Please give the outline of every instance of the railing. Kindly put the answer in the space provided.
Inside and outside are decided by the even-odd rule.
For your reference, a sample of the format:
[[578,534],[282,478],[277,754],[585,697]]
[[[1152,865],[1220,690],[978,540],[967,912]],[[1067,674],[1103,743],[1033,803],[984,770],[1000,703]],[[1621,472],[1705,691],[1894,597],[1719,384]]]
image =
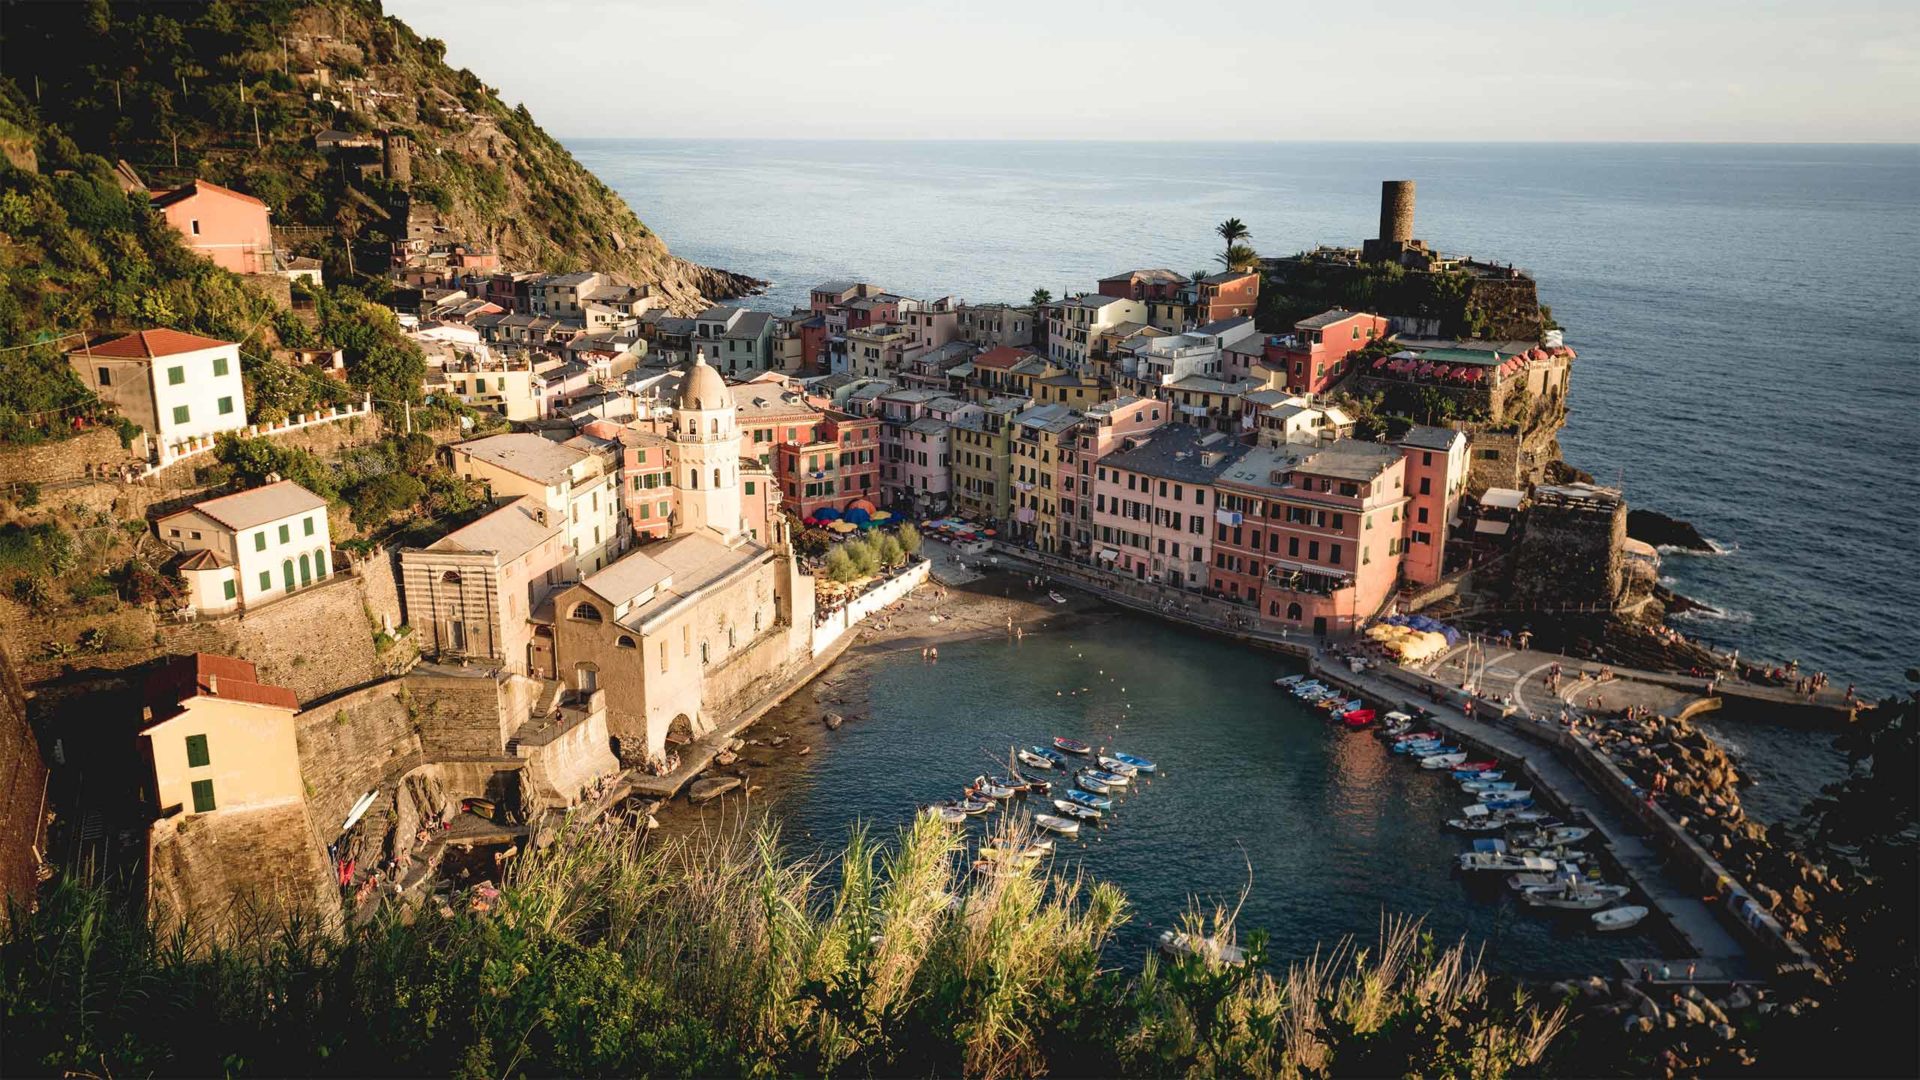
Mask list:
[[217,447],[218,434],[233,434],[249,438],[281,434],[371,414],[372,396],[366,395],[358,405],[336,406],[328,411],[303,414],[286,420],[263,424],[257,423],[229,432],[194,437],[160,447],[158,461],[126,479],[130,481],[143,480],[181,461],[210,452]]

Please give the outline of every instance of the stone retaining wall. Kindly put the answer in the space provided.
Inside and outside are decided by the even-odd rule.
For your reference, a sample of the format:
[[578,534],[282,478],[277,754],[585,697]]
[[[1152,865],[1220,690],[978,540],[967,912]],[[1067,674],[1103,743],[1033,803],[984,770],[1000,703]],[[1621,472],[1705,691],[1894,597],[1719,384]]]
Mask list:
[[896,576],[868,590],[842,608],[817,620],[812,635],[812,655],[818,656],[844,633],[871,614],[884,608],[904,597],[927,580],[932,564],[923,559]]

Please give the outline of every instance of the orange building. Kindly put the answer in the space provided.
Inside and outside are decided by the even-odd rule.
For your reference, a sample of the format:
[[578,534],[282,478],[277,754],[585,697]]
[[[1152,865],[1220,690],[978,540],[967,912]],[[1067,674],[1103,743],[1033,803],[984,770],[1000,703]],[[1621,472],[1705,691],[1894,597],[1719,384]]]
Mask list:
[[196,178],[180,188],[152,194],[152,204],[182,236],[187,246],[225,269],[244,274],[273,272],[275,264],[269,207],[259,199]]

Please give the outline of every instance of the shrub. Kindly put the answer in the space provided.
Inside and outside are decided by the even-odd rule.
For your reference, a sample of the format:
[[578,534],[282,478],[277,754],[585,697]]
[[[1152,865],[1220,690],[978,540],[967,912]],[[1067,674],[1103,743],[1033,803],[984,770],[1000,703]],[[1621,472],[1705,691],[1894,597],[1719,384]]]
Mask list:
[[830,581],[844,583],[852,580],[858,576],[858,570],[845,547],[837,547],[827,552],[823,565],[823,572]]
[[859,576],[869,576],[877,572],[880,568],[879,554],[873,544],[864,539],[858,539],[847,542],[844,547]]
[[921,551],[923,539],[917,527],[910,522],[904,524],[896,531],[895,536],[907,556],[917,556]]
[[907,556],[903,546],[897,538],[891,535],[887,535],[880,538],[876,545],[879,562],[886,568],[894,568],[904,562]]

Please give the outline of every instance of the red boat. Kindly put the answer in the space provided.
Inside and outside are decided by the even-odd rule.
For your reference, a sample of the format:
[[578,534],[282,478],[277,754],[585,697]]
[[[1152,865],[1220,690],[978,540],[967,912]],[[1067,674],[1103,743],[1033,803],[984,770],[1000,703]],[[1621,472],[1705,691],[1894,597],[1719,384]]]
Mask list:
[[1497,762],[1492,760],[1483,760],[1485,761],[1467,762],[1452,767],[1454,771],[1464,772],[1469,771],[1489,771],[1497,768]]
[[1366,727],[1375,720],[1375,711],[1368,709],[1356,709],[1345,713],[1342,717],[1343,722],[1347,727],[1356,729]]

